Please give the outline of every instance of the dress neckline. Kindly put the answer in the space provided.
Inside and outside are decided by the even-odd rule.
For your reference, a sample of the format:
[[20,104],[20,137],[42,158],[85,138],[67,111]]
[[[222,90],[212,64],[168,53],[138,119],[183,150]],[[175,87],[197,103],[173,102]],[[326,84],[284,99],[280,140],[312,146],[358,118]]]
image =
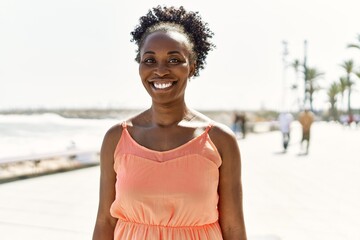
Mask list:
[[161,151],[152,149],[144,146],[137,142],[131,135],[128,130],[126,126],[124,127],[123,128],[123,134],[125,131],[125,133],[132,143],[138,147],[141,148],[146,151],[155,153],[160,154],[165,154],[174,152],[186,147],[199,139],[200,139],[205,136],[208,136],[208,132],[211,127],[211,125],[209,125],[202,133],[188,141],[174,148],[167,150]]

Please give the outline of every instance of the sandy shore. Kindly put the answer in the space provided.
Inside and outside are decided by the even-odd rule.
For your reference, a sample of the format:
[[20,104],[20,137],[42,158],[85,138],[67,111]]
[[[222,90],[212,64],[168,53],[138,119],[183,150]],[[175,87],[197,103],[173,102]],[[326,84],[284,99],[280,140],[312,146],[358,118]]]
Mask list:
[[[358,145],[360,129],[349,129],[335,124],[325,123],[316,123],[313,128],[310,155],[299,155],[300,130],[298,125],[294,123],[289,152],[282,154],[281,143],[281,136],[279,132],[274,132],[258,134],[249,134],[245,139],[239,140],[242,156],[243,167],[244,209],[249,240],[353,240],[360,239],[359,223],[358,218],[360,214],[360,149]],[[61,239],[75,240],[90,239],[97,211],[99,166],[8,183],[0,184],[0,239],[5,240],[36,239],[36,240]]]

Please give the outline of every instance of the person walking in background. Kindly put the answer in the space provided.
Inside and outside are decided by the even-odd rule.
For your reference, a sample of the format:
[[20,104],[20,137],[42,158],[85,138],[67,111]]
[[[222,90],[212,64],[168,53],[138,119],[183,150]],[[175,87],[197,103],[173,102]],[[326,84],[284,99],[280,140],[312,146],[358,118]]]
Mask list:
[[207,24],[203,22],[198,12],[187,11],[182,7],[157,7],[149,10],[147,14],[140,18],[140,23],[130,35],[137,46],[136,61],[140,64],[138,69],[141,81],[151,100],[151,106],[146,110],[110,128],[104,138],[100,156],[100,196],[98,212],[92,240],[123,240],[127,239],[172,240],[228,240],[232,239],[246,240],[242,201],[241,166],[240,150],[235,136],[231,129],[188,107],[185,101],[186,88],[190,78],[198,76],[200,70],[204,68],[206,57],[214,45],[210,41],[213,35]]
[[236,112],[234,112],[233,116],[233,120],[232,125],[231,127],[236,136],[238,137],[241,131],[240,124],[240,115]]
[[310,138],[310,133],[311,127],[314,121],[314,115],[309,109],[305,109],[304,111],[299,114],[299,119],[298,119],[302,127],[302,131],[301,148],[301,153],[303,149],[303,144],[306,140],[306,145],[305,154],[308,154],[309,150]]
[[291,113],[287,112],[281,112],[278,117],[279,127],[280,132],[281,130],[282,138],[283,152],[285,153],[287,150],[290,139],[290,136],[291,124],[293,120],[293,117]]
[[243,113],[239,114],[235,112],[233,118],[232,129],[237,137],[240,138],[245,138],[246,132],[246,117],[245,113]]
[[247,121],[245,113],[241,113],[239,117],[240,127],[240,129],[242,133],[242,138],[245,138],[246,134],[246,121]]

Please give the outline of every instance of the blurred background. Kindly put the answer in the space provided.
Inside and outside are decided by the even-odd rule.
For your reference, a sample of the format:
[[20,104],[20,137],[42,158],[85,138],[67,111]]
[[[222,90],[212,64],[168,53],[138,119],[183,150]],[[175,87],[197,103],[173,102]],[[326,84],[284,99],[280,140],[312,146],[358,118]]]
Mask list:
[[[130,42],[130,33],[138,23],[138,18],[155,5],[183,5],[186,9],[199,12],[214,33],[215,50],[209,54],[206,68],[188,84],[187,99],[188,105],[231,127],[237,136],[244,155],[244,171],[245,208],[250,236],[255,239],[360,239],[360,233],[342,221],[325,222],[332,218],[324,212],[313,215],[320,217],[309,225],[297,219],[300,209],[309,213],[302,219],[308,222],[317,206],[323,205],[330,212],[335,211],[339,219],[352,220],[360,208],[353,202],[360,199],[360,192],[351,190],[339,193],[343,198],[334,198],[327,189],[335,187],[326,183],[315,185],[322,179],[341,174],[333,184],[341,191],[358,187],[360,182],[354,171],[360,167],[358,161],[360,153],[358,148],[360,112],[360,14],[360,2],[356,0],[307,0],[299,1],[271,0],[206,2],[185,0],[164,1],[142,0],[125,2],[109,0],[77,0],[49,1],[1,0],[0,6],[0,192],[3,197],[0,204],[0,239],[19,239],[15,237],[1,236],[1,232],[12,231],[21,225],[18,219],[6,220],[18,208],[10,204],[16,197],[17,187],[21,188],[18,179],[92,166],[91,174],[96,175],[98,170],[98,154],[103,136],[108,128],[122,120],[150,106],[150,100],[140,81],[135,56],[135,44]],[[315,115],[310,153],[302,156],[300,149],[301,127],[298,121],[299,113],[307,108]],[[279,113],[291,113],[291,138],[288,151],[283,151]],[[307,197],[317,199],[317,203],[283,205],[279,211],[278,198],[271,199],[270,195],[284,196],[282,200]],[[93,181],[94,186],[81,193],[92,197],[91,215],[83,218],[93,220],[96,211],[97,181]],[[89,223],[75,237],[70,235],[66,239],[88,239],[93,226]],[[291,183],[295,175],[296,185],[305,188],[296,194]],[[32,229],[33,239],[42,239],[41,230]],[[268,178],[288,179],[282,183],[264,180]],[[35,198],[44,199],[45,191],[39,191]],[[350,208],[334,210],[340,203]],[[80,183],[80,178],[75,174],[71,179]],[[327,173],[320,170],[329,163]],[[63,227],[56,232],[60,237]],[[263,162],[264,157],[273,163]],[[269,201],[265,204],[264,192]],[[339,168],[340,161],[346,168]],[[82,190],[74,189],[74,195]],[[303,181],[314,177],[313,181]],[[309,171],[297,171],[305,168]],[[319,194],[317,198],[310,194]],[[284,225],[285,230],[278,227]]]

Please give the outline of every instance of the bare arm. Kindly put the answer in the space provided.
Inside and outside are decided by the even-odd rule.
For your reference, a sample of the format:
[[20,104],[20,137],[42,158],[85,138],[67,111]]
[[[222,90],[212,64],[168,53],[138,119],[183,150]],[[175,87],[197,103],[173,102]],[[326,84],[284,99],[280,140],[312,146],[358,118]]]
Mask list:
[[105,136],[103,142],[100,155],[100,192],[98,212],[95,226],[93,234],[93,240],[113,240],[114,236],[114,231],[117,220],[110,215],[110,208],[112,203],[115,199],[115,188],[116,174],[113,168],[114,160],[114,153],[116,146],[121,134],[121,129],[119,126],[115,126],[108,131]]
[[219,127],[214,127],[211,136],[210,136],[217,147],[222,158],[222,164],[219,170],[220,171],[219,184],[219,220],[224,240],[247,240],[243,211],[242,195],[241,172],[241,160],[239,147],[236,139],[231,130],[223,126]]

